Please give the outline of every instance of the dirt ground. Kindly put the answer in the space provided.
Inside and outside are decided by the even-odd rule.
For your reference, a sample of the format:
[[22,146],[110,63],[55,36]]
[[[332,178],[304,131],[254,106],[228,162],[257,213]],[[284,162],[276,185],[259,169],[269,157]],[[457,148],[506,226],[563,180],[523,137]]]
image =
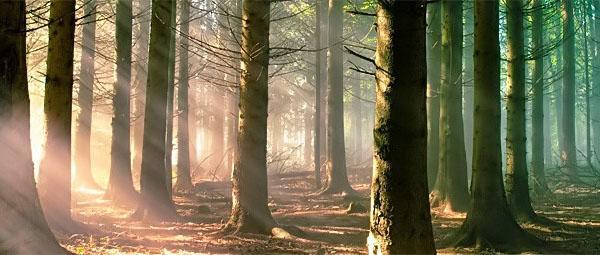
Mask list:
[[[73,217],[96,231],[92,234],[79,234],[68,236],[59,236],[60,242],[71,251],[77,254],[366,254],[369,214],[365,211],[369,204],[368,196],[369,190],[368,180],[354,180],[354,186],[364,197],[353,205],[354,213],[348,213],[349,202],[342,197],[311,197],[312,184],[306,176],[295,176],[284,176],[270,183],[270,207],[276,220],[283,225],[296,226],[304,232],[303,237],[296,240],[275,239],[264,236],[242,236],[218,237],[213,233],[219,230],[227,219],[230,208],[229,190],[225,183],[201,183],[194,194],[174,197],[178,211],[182,218],[181,222],[153,225],[128,219],[133,209],[112,206],[109,201],[102,200],[100,192],[86,192],[75,194],[77,202]],[[564,187],[555,189],[555,196],[535,205],[536,212],[561,224],[554,226],[544,226],[524,225],[527,230],[548,241],[548,247],[544,247],[544,253],[567,254],[600,254],[600,191],[596,189]],[[432,214],[436,243],[440,243],[444,237],[459,227],[465,215],[445,213],[433,210]],[[437,247],[440,254],[473,253],[474,250]],[[541,251],[527,251],[523,253],[537,254]]]

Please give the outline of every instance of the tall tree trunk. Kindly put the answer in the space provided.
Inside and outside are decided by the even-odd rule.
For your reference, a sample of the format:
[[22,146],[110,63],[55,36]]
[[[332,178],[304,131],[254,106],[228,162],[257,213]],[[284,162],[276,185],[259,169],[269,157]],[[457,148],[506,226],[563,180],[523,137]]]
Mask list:
[[315,98],[314,131],[314,138],[313,142],[314,148],[314,165],[315,185],[316,189],[321,189],[321,180],[322,150],[322,137],[324,134],[322,128],[322,120],[324,117],[322,114],[322,104],[323,100],[322,87],[324,87],[322,68],[326,65],[324,55],[326,55],[323,49],[324,45],[322,35],[323,29],[322,20],[324,19],[323,10],[323,4],[327,0],[316,0],[316,4],[315,9],[316,9],[315,40],[315,47],[317,50],[315,56]]
[[356,72],[355,75],[357,79],[353,82],[352,87],[352,95],[353,93],[352,102],[352,112],[351,110],[352,118],[352,136],[353,150],[352,154],[354,159],[352,163],[355,167],[359,167],[359,164],[363,161],[362,152],[362,144],[361,140],[362,136],[361,132],[362,128],[362,124],[361,93],[361,82]]
[[428,95],[427,105],[428,127],[427,165],[428,181],[429,190],[433,189],[438,170],[439,152],[439,117],[440,105],[439,92],[441,80],[441,2],[438,1],[427,4],[427,16],[428,20],[427,33],[427,56],[428,60],[427,64],[428,70]]
[[189,34],[190,12],[190,7],[191,3],[187,0],[183,0],[180,5],[180,28],[179,30],[181,34],[180,39],[181,50],[180,52],[178,102],[178,124],[177,139],[178,149],[177,172],[177,180],[175,186],[175,190],[180,191],[185,191],[190,190],[193,186],[190,173],[190,152],[189,148],[190,144],[189,137],[189,110],[188,106],[189,68],[189,57],[188,52],[189,46],[189,42],[188,38]]
[[133,186],[133,181],[131,169],[130,136],[130,104],[131,82],[132,46],[132,4],[131,0],[118,0],[116,8],[116,50],[117,58],[116,71],[117,75],[114,87],[115,94],[113,98],[112,140],[111,143],[111,164],[109,182],[107,196],[118,204],[134,204],[137,200],[137,193]]
[[427,129],[426,106],[427,75],[426,62],[426,7],[419,1],[394,0],[392,1],[378,1],[377,16],[376,82],[376,112],[374,132],[375,146],[373,181],[372,179],[370,228],[368,246],[370,254],[435,254],[435,250],[427,192]]
[[50,4],[49,34],[47,60],[47,65],[44,102],[44,111],[46,118],[46,142],[44,148],[45,154],[40,164],[39,177],[39,192],[44,211],[50,224],[69,229],[72,223],[71,216],[71,124],[72,102],[73,74],[74,41],[75,23],[75,0],[52,0]]
[[91,161],[90,144],[92,120],[93,94],[95,67],[94,61],[95,57],[96,11],[96,0],[91,0],[85,3],[84,10],[84,21],[82,37],[81,65],[79,77],[79,81],[78,103],[81,111],[77,117],[77,122],[75,144],[75,162],[76,174],[74,183],[76,186],[97,189],[101,187],[94,181],[91,169]]
[[592,32],[593,34],[594,49],[592,65],[592,78],[593,82],[592,93],[592,110],[592,117],[593,140],[595,156],[600,158],[600,116],[600,93],[600,1],[592,1],[594,8],[595,12],[594,17],[594,28]]
[[536,197],[541,198],[549,192],[545,176],[545,147],[551,144],[545,144],[545,139],[547,128],[545,125],[544,111],[546,108],[544,94],[544,58],[545,54],[544,45],[544,16],[543,12],[544,0],[535,0],[532,4],[533,11],[532,16],[532,35],[534,63],[532,80],[533,82],[532,122],[532,166],[533,188],[533,193]]
[[562,99],[562,123],[563,141],[561,149],[561,158],[565,167],[565,172],[572,181],[578,181],[577,170],[577,163],[575,131],[575,63],[575,34],[574,25],[573,4],[573,0],[561,0],[562,8],[563,34],[563,76]]
[[232,176],[233,187],[232,194],[232,211],[228,222],[222,232],[272,234],[276,223],[271,214],[268,204],[267,165],[266,159],[267,151],[268,82],[269,45],[270,1],[254,0],[243,0],[241,66],[240,93],[240,124],[238,136],[238,152]]
[[170,35],[168,67],[168,77],[167,108],[166,141],[166,152],[165,156],[166,168],[166,185],[170,196],[172,192],[172,170],[173,166],[172,159],[173,144],[174,114],[175,86],[175,79],[176,45],[176,19],[177,1],[172,1],[170,23]]
[[474,119],[474,138],[473,171],[471,189],[471,206],[461,228],[447,241],[453,246],[476,246],[481,249],[490,248],[502,251],[517,248],[526,248],[542,242],[521,229],[514,219],[507,205],[502,177],[500,129],[501,119],[500,92],[500,58],[499,35],[499,2],[495,0],[476,0],[475,5],[474,64],[475,68],[474,79],[474,102],[475,106]]
[[153,0],[152,9],[151,34],[150,36],[148,74],[145,106],[141,176],[140,184],[141,190],[140,198],[137,210],[133,217],[154,221],[164,221],[176,219],[177,215],[166,182],[166,177],[167,166],[165,162],[166,156],[166,140],[167,106],[169,71],[169,48],[164,45],[170,45],[171,31],[170,24],[164,22],[171,19],[173,0]]
[[133,132],[133,149],[134,153],[133,166],[134,171],[139,174],[141,170],[143,140],[144,122],[144,116],[146,92],[146,85],[148,73],[148,63],[149,41],[151,13],[151,0],[140,0],[139,3],[140,14],[136,16],[140,27],[139,30],[139,37],[137,41],[138,48],[137,49],[135,68],[135,74],[134,90],[135,98]]
[[441,72],[441,88],[439,130],[439,160],[437,178],[431,196],[431,206],[436,207],[442,207],[450,211],[466,211],[468,207],[468,200],[469,196],[468,189],[466,157],[464,142],[463,120],[462,113],[462,54],[463,38],[462,15],[462,0],[442,0],[442,32],[441,51],[442,55]]
[[472,172],[473,138],[473,110],[474,112],[473,103],[473,75],[474,70],[473,61],[473,41],[474,19],[474,1],[468,0],[463,2],[464,16],[464,29],[463,68],[463,110],[464,136],[467,167],[467,171],[468,173]]
[[328,182],[321,194],[346,193],[348,194],[355,193],[348,181],[346,163],[344,132],[344,113],[343,96],[344,92],[343,61],[343,12],[344,1],[335,0],[329,0],[329,44],[328,67],[328,94],[327,99],[328,111],[327,115],[328,119],[327,140],[328,153],[327,172]]
[[[523,6],[524,4],[522,0],[509,0],[506,2],[507,8],[508,60],[507,71],[506,96],[507,126],[506,149],[506,191],[508,200],[508,204],[514,217],[520,221],[532,221],[536,216],[531,206],[529,191],[527,166],[526,151],[526,119],[525,106],[526,102],[525,87],[525,56],[523,18]],[[539,59],[538,63],[543,61],[543,59]],[[541,117],[537,119],[541,122]],[[534,129],[534,133],[539,130]],[[540,131],[543,132],[542,126]],[[541,161],[543,165],[543,157]]]
[[0,167],[0,216],[0,223],[2,230],[0,237],[0,254],[62,254],[66,253],[58,243],[50,230],[42,212],[35,185],[30,136],[30,104],[28,90],[26,56],[26,5],[25,0],[16,0],[12,1],[1,1],[0,6],[0,59],[0,124]]

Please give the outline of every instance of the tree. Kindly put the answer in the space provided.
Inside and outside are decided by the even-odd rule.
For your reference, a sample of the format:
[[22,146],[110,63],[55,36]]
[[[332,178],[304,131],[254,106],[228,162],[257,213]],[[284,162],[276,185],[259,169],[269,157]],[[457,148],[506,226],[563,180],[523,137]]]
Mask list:
[[65,254],[64,250],[57,242],[49,228],[42,211],[35,185],[30,136],[30,104],[28,91],[26,57],[26,4],[24,0],[0,1],[0,67],[0,124],[0,166],[0,220],[2,231],[0,238],[0,254],[40,254],[44,253]]
[[176,15],[177,5],[176,1],[172,1],[170,21],[170,34],[168,66],[168,77],[167,110],[166,142],[165,154],[166,170],[166,184],[170,197],[172,193],[172,170],[173,166],[172,162],[173,140],[174,111],[175,89],[175,80],[176,48],[176,23],[177,13]]
[[145,105],[141,176],[140,185],[141,189],[138,207],[132,218],[140,218],[152,221],[165,221],[177,219],[177,214],[166,183],[166,173],[169,168],[166,164],[166,137],[167,113],[169,48],[164,45],[170,45],[171,37],[171,24],[166,22],[171,20],[173,0],[153,0],[152,5],[151,36],[150,36],[148,74]]
[[179,75],[178,104],[178,124],[177,139],[178,149],[177,172],[177,180],[175,186],[175,190],[180,191],[185,191],[191,189],[193,186],[190,173],[189,128],[188,118],[189,114],[188,96],[189,78],[189,56],[188,52],[189,48],[189,42],[188,38],[189,34],[190,12],[190,2],[185,0],[180,3],[180,28],[181,38],[180,42],[181,50],[180,54]]
[[443,207],[452,211],[466,211],[468,207],[468,189],[466,155],[465,149],[462,110],[462,88],[463,84],[462,73],[462,48],[463,44],[462,7],[462,0],[443,0],[441,5],[442,25],[441,56],[441,89],[439,127],[439,161],[436,181],[431,196],[431,205],[435,207]]
[[[506,2],[507,14],[508,56],[506,100],[507,120],[506,155],[506,183],[508,204],[514,217],[520,221],[532,221],[536,216],[531,204],[529,192],[526,151],[526,122],[525,105],[526,101],[525,88],[525,55],[523,19],[523,6],[524,4],[522,0],[509,0]],[[540,117],[539,122],[544,121]],[[543,152],[539,151],[542,155],[543,162]],[[543,132],[543,127],[539,131]]]
[[82,37],[82,42],[81,65],[79,77],[79,83],[78,102],[81,110],[77,118],[76,140],[75,147],[76,151],[75,155],[76,175],[74,184],[81,187],[100,189],[99,185],[94,181],[91,169],[91,161],[90,144],[92,120],[93,97],[95,70],[95,53],[96,49],[95,45],[96,29],[96,0],[91,0],[85,3],[84,10],[84,21]]
[[328,67],[327,116],[328,120],[327,139],[328,152],[327,173],[328,180],[326,186],[320,194],[328,194],[341,193],[354,194],[355,192],[348,181],[346,165],[346,160],[344,136],[344,115],[343,96],[344,92],[343,81],[343,40],[343,8],[344,2],[336,0],[329,0],[329,44]]
[[323,23],[324,17],[323,12],[325,9],[323,4],[326,4],[326,0],[316,0],[315,9],[316,9],[315,34],[315,47],[317,50],[315,56],[315,94],[314,137],[313,141],[314,145],[314,163],[315,185],[317,189],[321,189],[321,172],[322,160],[321,156],[322,152],[321,149],[323,146],[322,142],[323,130],[321,126],[324,118],[322,108],[324,95],[322,95],[322,87],[324,87],[324,75],[323,68],[326,64],[326,60],[325,56],[326,54],[323,49],[325,44],[323,36]]
[[238,152],[232,176],[232,209],[230,217],[222,232],[226,234],[233,233],[243,233],[276,234],[277,224],[273,218],[268,206],[267,163],[266,164],[267,148],[268,81],[269,47],[270,1],[254,0],[244,0],[242,4],[242,36],[240,94],[240,118],[238,136]]
[[575,132],[575,71],[575,37],[573,7],[573,0],[561,0],[562,9],[563,33],[563,49],[562,53],[563,61],[562,113],[562,123],[563,141],[561,149],[561,158],[566,169],[567,174],[571,180],[578,181],[577,172],[577,166]]
[[542,244],[542,241],[523,230],[515,221],[507,205],[502,177],[501,160],[500,125],[501,112],[500,98],[499,10],[498,1],[482,0],[475,0],[474,61],[475,72],[474,77],[474,102],[475,108],[474,116],[473,169],[470,206],[466,219],[458,231],[447,240],[452,246],[476,246],[480,248],[493,248],[501,251],[519,248],[527,248],[537,244]]
[[54,226],[58,226],[68,228],[73,223],[71,217],[71,121],[73,77],[73,64],[75,21],[75,0],[52,0],[50,4],[49,31],[44,103],[44,111],[46,118],[46,142],[44,148],[45,154],[40,164],[38,189],[43,208],[49,223]]
[[116,49],[117,57],[116,72],[117,76],[114,86],[112,130],[111,153],[111,164],[109,182],[107,193],[107,197],[111,198],[117,203],[133,204],[137,199],[137,192],[134,190],[131,170],[130,135],[130,106],[132,47],[132,9],[131,0],[118,0],[116,7]]
[[429,20],[427,28],[428,63],[428,98],[427,105],[428,127],[427,165],[428,181],[428,186],[432,189],[437,176],[439,157],[439,127],[440,107],[439,92],[441,76],[441,14],[441,2],[438,1],[427,4],[427,16]]
[[135,115],[135,120],[133,124],[133,149],[134,153],[133,164],[133,168],[138,174],[140,170],[142,158],[142,150],[144,123],[145,95],[146,91],[147,72],[150,26],[151,0],[140,0],[139,3],[140,14],[136,15],[137,21],[139,24],[139,36],[137,39],[137,45],[138,45],[135,64],[135,76],[134,83],[135,103],[133,111]]
[[375,150],[375,164],[371,192],[372,201],[369,239],[368,244],[369,254],[435,254],[435,250],[427,192],[427,129],[426,106],[426,47],[425,36],[426,32],[425,19],[426,7],[419,1],[411,1],[401,0],[387,1],[379,0],[377,10],[377,17],[376,80],[376,112],[374,132]]
[[545,146],[551,146],[545,143],[544,135],[547,127],[544,126],[544,112],[545,108],[544,101],[544,57],[545,53],[544,46],[544,14],[543,12],[544,0],[535,0],[532,4],[532,35],[534,63],[532,82],[533,80],[532,124],[532,166],[533,188],[533,194],[538,197],[542,197],[549,192],[544,171]]

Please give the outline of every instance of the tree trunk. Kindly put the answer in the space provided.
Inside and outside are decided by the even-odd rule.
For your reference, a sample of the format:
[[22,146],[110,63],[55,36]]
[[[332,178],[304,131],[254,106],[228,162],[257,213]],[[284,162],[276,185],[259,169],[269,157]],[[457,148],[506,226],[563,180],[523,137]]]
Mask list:
[[177,1],[172,1],[170,23],[170,35],[168,67],[168,77],[167,108],[166,141],[166,152],[165,156],[166,168],[166,185],[170,197],[172,194],[172,172],[173,168],[172,157],[173,146],[174,112],[175,88],[175,79],[176,45],[176,19]]
[[169,71],[169,48],[164,45],[170,45],[171,31],[170,24],[163,22],[171,19],[173,0],[153,0],[149,55],[148,74],[145,106],[141,176],[140,184],[141,190],[140,198],[137,210],[133,217],[154,221],[166,221],[175,219],[177,215],[167,187],[165,176],[168,168],[165,162],[166,156],[166,142],[167,106]]
[[463,70],[463,111],[464,135],[467,169],[468,174],[472,172],[473,138],[473,110],[474,112],[473,103],[473,75],[474,70],[473,61],[473,41],[474,19],[474,4],[473,0],[463,1],[464,17],[464,27]]
[[447,240],[452,246],[486,248],[491,248],[502,251],[529,247],[533,244],[538,244],[542,242],[526,232],[516,223],[507,205],[502,177],[500,130],[501,118],[500,91],[499,4],[497,0],[475,0],[475,24],[474,63],[475,69],[474,78],[474,102],[475,106],[474,119],[474,138],[473,171],[471,189],[471,205],[466,219],[460,229]]
[[565,168],[565,172],[572,181],[578,181],[577,170],[577,164],[575,128],[575,69],[575,36],[573,10],[573,0],[561,0],[562,4],[563,38],[563,76],[562,99],[562,121],[563,143],[561,149],[561,157]]
[[426,106],[427,75],[426,64],[426,7],[419,1],[394,0],[396,1],[379,2],[377,12],[377,32],[376,67],[376,112],[374,132],[375,142],[374,169],[371,194],[372,200],[368,244],[369,254],[435,254],[435,250],[427,192],[427,129]]
[[46,217],[51,225],[68,228],[72,224],[71,215],[71,123],[73,76],[73,64],[75,21],[75,0],[52,0],[50,6],[49,33],[44,103],[44,111],[46,118],[46,142],[44,148],[45,154],[40,164],[39,177],[39,193]]
[[545,176],[545,147],[551,144],[545,144],[545,135],[547,127],[545,125],[544,111],[546,106],[544,99],[544,58],[545,54],[544,45],[544,16],[543,12],[544,0],[535,0],[532,4],[533,11],[532,16],[532,35],[534,63],[532,80],[533,82],[532,122],[532,164],[533,192],[534,196],[541,198],[549,192]]
[[427,105],[428,127],[427,165],[428,181],[429,190],[433,189],[438,170],[439,150],[439,118],[440,104],[439,93],[441,78],[441,2],[432,2],[427,5],[427,17],[429,21],[427,28],[427,53],[428,61],[427,65],[428,69],[428,95]]
[[[526,102],[525,87],[525,57],[523,19],[523,6],[524,4],[522,0],[507,0],[507,14],[508,54],[506,99],[507,123],[506,152],[506,189],[508,204],[514,217],[520,221],[532,221],[536,216],[531,206],[529,191],[526,152],[526,121],[525,106]],[[543,165],[543,153],[539,151],[542,156],[541,161]],[[536,62],[537,69],[537,62],[542,62],[543,58]],[[538,131],[534,127],[533,132]],[[542,140],[539,134],[538,140]],[[541,117],[537,119],[541,122]],[[543,132],[542,126],[540,131]]]
[[117,60],[116,71],[117,75],[114,87],[115,94],[113,98],[112,140],[111,145],[111,164],[109,182],[107,193],[107,197],[119,204],[134,204],[138,195],[133,186],[133,182],[131,169],[130,138],[130,110],[132,43],[132,5],[131,0],[118,0],[116,8],[116,46]]
[[94,62],[95,55],[96,13],[96,0],[91,0],[84,5],[84,21],[82,37],[81,65],[79,77],[79,81],[78,104],[80,108],[80,112],[77,117],[77,121],[75,145],[75,162],[76,174],[74,184],[79,187],[83,187],[95,189],[100,189],[99,185],[94,181],[91,169],[91,161],[90,144],[92,120],[93,96],[95,67]]
[[0,124],[0,166],[0,211],[0,223],[3,233],[0,237],[0,254],[66,254],[65,250],[59,245],[49,228],[42,211],[35,185],[30,136],[30,105],[27,80],[26,49],[26,4],[24,0],[0,2],[0,68]]
[[442,207],[450,211],[466,211],[468,207],[468,200],[469,196],[468,189],[466,157],[464,142],[462,107],[462,52],[463,38],[462,15],[462,0],[442,0],[442,32],[441,51],[442,55],[441,74],[441,88],[439,130],[439,160],[437,178],[431,196],[431,206],[436,207]]
[[315,98],[314,131],[314,138],[313,142],[314,148],[314,166],[315,186],[317,190],[321,188],[321,180],[322,150],[321,152],[322,144],[322,137],[324,134],[322,128],[322,120],[324,117],[322,114],[322,102],[323,100],[322,87],[324,87],[323,71],[322,70],[325,65],[326,60],[324,57],[324,45],[322,36],[323,24],[323,4],[326,0],[316,0],[316,7],[315,42],[315,47],[317,50],[315,56]]
[[258,0],[243,0],[242,48],[241,52],[242,65],[240,89],[240,124],[238,136],[238,152],[232,176],[233,187],[232,194],[232,209],[230,218],[223,230],[224,233],[249,233],[272,234],[273,228],[277,225],[272,216],[268,206],[267,164],[266,160],[267,152],[268,82],[270,2]]
[[352,112],[351,110],[352,118],[352,136],[353,150],[352,154],[354,159],[352,163],[355,167],[359,167],[359,164],[363,161],[362,144],[361,140],[362,136],[362,112],[361,105],[361,82],[357,74],[355,72],[354,74],[357,78],[352,85],[352,95],[353,93],[352,102]]
[[593,140],[595,156],[600,158],[600,116],[600,94],[600,1],[592,1],[595,10],[594,21],[593,39],[595,51],[592,58],[593,60],[592,64],[594,68],[592,68],[592,78],[593,82],[592,91],[592,100],[591,98],[592,110],[591,108],[593,119],[592,117]]
[[344,136],[344,113],[343,96],[344,92],[343,75],[343,44],[344,40],[343,35],[343,10],[344,2],[337,0],[329,0],[329,44],[328,67],[328,94],[327,99],[328,111],[327,115],[328,119],[327,140],[328,153],[327,172],[328,181],[327,186],[323,189],[322,194],[346,193],[348,194],[355,193],[348,181],[346,165],[345,145]]
[[134,85],[135,103],[134,109],[133,136],[133,149],[134,153],[133,166],[134,171],[139,174],[141,170],[143,140],[144,122],[144,116],[146,92],[146,85],[148,73],[148,63],[149,41],[151,13],[151,0],[140,0],[139,2],[140,14],[136,16],[140,27],[139,36],[137,43],[138,47],[136,56],[137,56],[135,67],[135,81]]
[[187,191],[193,188],[190,171],[189,128],[188,118],[189,114],[188,106],[189,68],[189,57],[188,53],[189,45],[188,36],[189,32],[190,6],[191,3],[187,0],[182,0],[180,8],[180,34],[181,32],[180,41],[181,49],[180,53],[179,76],[178,101],[178,124],[177,139],[178,149],[177,172],[177,180],[175,186],[175,190],[180,191]]

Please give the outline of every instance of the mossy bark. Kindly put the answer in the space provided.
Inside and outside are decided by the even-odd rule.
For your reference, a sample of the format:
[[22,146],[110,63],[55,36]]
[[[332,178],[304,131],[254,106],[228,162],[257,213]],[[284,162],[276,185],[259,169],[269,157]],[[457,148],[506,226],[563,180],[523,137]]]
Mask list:
[[468,207],[468,200],[469,196],[468,189],[466,155],[464,141],[462,106],[462,89],[463,84],[462,73],[462,47],[463,43],[462,8],[462,0],[443,0],[441,4],[442,24],[441,59],[441,81],[439,131],[439,159],[437,176],[435,184],[431,194],[431,206],[436,207],[442,207],[451,211],[466,211]]
[[378,33],[376,55],[376,112],[374,132],[375,150],[374,158],[375,162],[371,192],[370,230],[368,244],[369,254],[435,254],[435,250],[427,192],[427,135],[426,100],[426,29],[425,6],[419,1],[395,1],[379,2],[377,13]]
[[38,186],[41,200],[45,213],[50,224],[67,228],[72,223],[71,216],[71,124],[73,75],[74,37],[75,27],[75,0],[53,0],[50,4],[49,33],[44,103],[44,111],[46,118],[46,142],[44,148],[45,154],[40,164]]
[[0,223],[2,230],[0,237],[0,254],[65,254],[66,252],[57,242],[49,228],[43,214],[35,184],[32,157],[30,133],[30,103],[28,91],[26,56],[26,4],[24,0],[0,2],[0,68],[0,124],[0,167]]
[[475,27],[474,62],[475,70],[474,83],[475,87],[474,138],[473,173],[471,188],[471,204],[466,219],[460,229],[446,240],[451,246],[486,248],[491,248],[503,251],[511,251],[541,245],[542,241],[523,230],[514,219],[508,207],[503,185],[500,134],[500,120],[501,116],[500,93],[499,5],[498,1],[482,0],[475,0]]

